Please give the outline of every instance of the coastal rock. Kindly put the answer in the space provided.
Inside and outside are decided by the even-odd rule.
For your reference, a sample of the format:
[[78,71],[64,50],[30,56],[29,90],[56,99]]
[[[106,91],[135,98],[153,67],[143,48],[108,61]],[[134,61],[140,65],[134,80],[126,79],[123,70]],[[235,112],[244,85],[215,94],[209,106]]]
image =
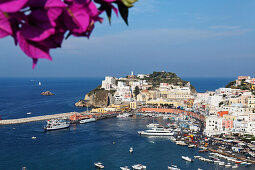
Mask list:
[[112,98],[112,94],[108,93],[110,92],[102,89],[95,89],[90,92],[91,93],[86,94],[85,98],[84,100],[80,100],[77,102],[75,104],[76,107],[105,107],[111,104],[112,103],[111,101],[113,97]]
[[49,91],[44,91],[46,92],[42,92],[41,95],[50,96],[55,94]]
[[76,105],[74,106],[79,107],[87,107],[88,105],[86,101],[84,100],[80,100],[74,104]]

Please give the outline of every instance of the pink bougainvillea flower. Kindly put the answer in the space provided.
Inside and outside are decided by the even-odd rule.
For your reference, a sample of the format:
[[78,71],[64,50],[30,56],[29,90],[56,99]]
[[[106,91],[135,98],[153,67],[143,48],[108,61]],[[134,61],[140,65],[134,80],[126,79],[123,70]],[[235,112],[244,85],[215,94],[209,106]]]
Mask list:
[[[47,59],[52,60],[52,59],[49,53],[51,49],[61,47],[65,35],[68,31],[68,35],[81,36],[89,37],[95,26],[95,22],[101,22],[104,20],[99,16],[102,12],[106,12],[109,19],[110,20],[112,9],[118,16],[118,9],[112,4],[114,3],[119,9],[122,17],[127,24],[127,9],[134,0],[130,2],[122,0],[0,0],[0,39],[9,35],[13,37],[16,45],[18,44],[22,51],[28,56],[33,59],[33,69],[40,58]],[[95,3],[101,5],[98,9]],[[125,8],[125,2],[127,3]]]
[[0,12],[0,38],[7,37],[5,36],[12,35],[12,31],[10,22],[9,22],[7,14],[5,13]]
[[17,12],[21,9],[24,8],[28,1],[29,0],[1,0],[0,3],[0,11],[10,13]]
[[89,32],[94,29],[93,24],[97,21],[101,21],[100,17],[98,15],[100,14],[96,6],[92,1],[88,0],[80,0],[82,1],[72,0],[74,1],[69,1],[71,5],[68,8],[64,13],[63,18],[64,21],[65,19],[65,24],[66,26],[69,30],[72,35],[79,36],[89,36],[88,32]]
[[25,54],[33,59],[33,68],[34,68],[36,64],[38,59],[41,58],[52,60],[51,56],[49,54],[49,48],[45,47],[46,46],[41,45],[38,43],[25,39],[25,38],[21,33],[19,30],[17,33],[17,39],[19,43],[19,45],[22,50]]

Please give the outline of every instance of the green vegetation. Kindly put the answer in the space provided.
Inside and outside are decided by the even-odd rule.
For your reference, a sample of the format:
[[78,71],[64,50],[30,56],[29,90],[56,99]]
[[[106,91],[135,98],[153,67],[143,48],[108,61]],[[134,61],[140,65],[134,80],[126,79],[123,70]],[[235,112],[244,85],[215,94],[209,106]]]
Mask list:
[[225,86],[226,88],[230,88],[234,86],[236,83],[235,81],[232,81]]
[[140,93],[139,87],[137,86],[136,86],[134,91],[135,97]]
[[155,87],[155,86],[159,86],[161,82],[162,83],[168,83],[176,85],[180,85],[183,86],[189,82],[183,80],[174,73],[170,72],[152,72],[154,73],[148,75],[150,76],[143,79],[146,80],[150,83]]
[[[106,90],[102,88],[101,90],[101,85],[98,86],[94,89],[88,93],[88,96],[92,96],[90,95],[97,93],[101,93],[101,92]],[[110,92],[112,94],[116,93],[115,92],[115,90],[109,90],[111,91],[107,91]]]

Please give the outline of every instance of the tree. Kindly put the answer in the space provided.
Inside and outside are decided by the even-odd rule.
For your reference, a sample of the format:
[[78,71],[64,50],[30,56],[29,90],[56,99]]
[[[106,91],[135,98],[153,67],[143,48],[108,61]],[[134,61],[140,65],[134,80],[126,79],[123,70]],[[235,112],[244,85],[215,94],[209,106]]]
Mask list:
[[140,90],[138,86],[136,86],[134,92],[136,98],[137,96],[140,92]]
[[49,49],[60,48],[65,37],[66,40],[69,36],[82,37],[89,37],[93,30],[97,22],[103,23],[103,18],[100,17],[103,12],[105,12],[111,24],[111,17],[112,9],[116,15],[120,14],[127,25],[128,23],[128,9],[138,0],[5,0],[0,2],[0,39],[9,36],[13,37],[15,44],[19,46],[24,53],[33,60],[33,68],[34,68],[38,60],[42,58],[52,60]]

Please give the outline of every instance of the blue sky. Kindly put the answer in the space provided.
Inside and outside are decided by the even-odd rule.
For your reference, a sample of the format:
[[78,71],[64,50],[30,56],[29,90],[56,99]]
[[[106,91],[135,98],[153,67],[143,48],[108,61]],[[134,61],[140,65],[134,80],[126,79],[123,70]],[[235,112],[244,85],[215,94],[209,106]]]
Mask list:
[[255,4],[255,0],[139,0],[130,11],[129,22],[129,26],[125,25],[121,18],[113,16],[111,27],[103,14],[105,20],[103,24],[97,24],[89,40],[82,38],[74,38],[72,37],[65,41],[61,49],[51,50],[51,55],[54,61],[40,60],[34,71],[31,68],[31,59],[25,56],[18,47],[15,47],[11,38],[5,38],[0,40],[1,49],[0,54],[0,77],[102,77],[107,75],[114,76],[119,76],[126,75],[132,71],[136,74],[139,73],[150,73],[154,71],[167,71],[174,72],[183,77],[231,77],[239,75],[248,75],[255,76],[255,71],[254,67],[255,59],[255,13],[254,8]]

